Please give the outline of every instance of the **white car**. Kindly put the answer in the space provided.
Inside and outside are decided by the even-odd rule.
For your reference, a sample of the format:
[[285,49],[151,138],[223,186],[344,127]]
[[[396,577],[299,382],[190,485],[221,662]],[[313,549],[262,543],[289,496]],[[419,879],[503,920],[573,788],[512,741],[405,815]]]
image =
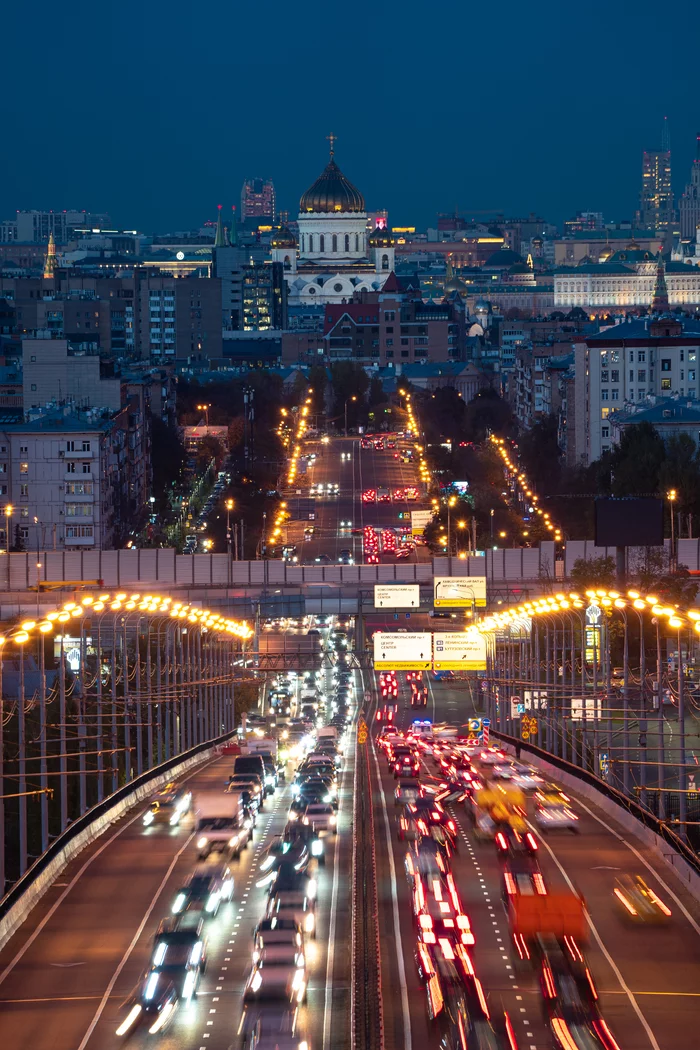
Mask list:
[[266,963],[261,960],[259,964],[254,964],[243,992],[243,1001],[278,999],[292,997],[300,1004],[306,1000],[306,973],[304,967],[297,967],[294,962],[277,964],[273,963]]
[[544,832],[558,830],[569,830],[574,833],[578,833],[580,829],[578,824],[579,818],[572,809],[568,797],[559,792],[538,792],[534,797],[534,820],[538,828]]
[[302,822],[306,825],[311,825],[318,834],[329,833],[337,834],[337,818],[333,806],[329,804],[319,803],[312,803],[307,806],[302,817]]
[[270,919],[276,918],[280,920],[292,920],[300,926],[306,935],[316,938],[315,905],[315,900],[302,891],[298,891],[280,891],[269,898],[266,916]]

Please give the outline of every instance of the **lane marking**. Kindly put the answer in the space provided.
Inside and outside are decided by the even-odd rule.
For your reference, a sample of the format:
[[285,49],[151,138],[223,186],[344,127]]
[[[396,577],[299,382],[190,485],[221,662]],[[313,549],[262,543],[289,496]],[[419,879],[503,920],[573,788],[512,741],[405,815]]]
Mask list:
[[195,836],[195,832],[193,831],[173,858],[146,911],[130,943],[122,957],[108,985],[92,1020],[77,1050],[84,1050],[87,1045],[109,999],[120,975],[140,937],[153,911],[160,896],[178,861]]
[[[82,866],[53,905],[21,948],[0,974],[0,986],[37,938],[76,884],[97,857],[125,831],[141,818],[143,811],[139,811],[97,849]],[[188,774],[182,781],[184,783],[205,769],[221,756],[216,756],[216,758]],[[191,839],[191,834],[187,841]]]
[[[637,1001],[634,994],[626,983],[621,972],[604,943],[588,912],[586,912],[587,922],[602,952],[616,976],[632,1007],[643,1027],[654,1050],[661,1050],[656,1038]],[[572,892],[577,892],[565,869],[546,840],[542,836],[540,840],[556,864]]]
[[700,926],[688,911],[682,902],[673,890],[638,850],[619,833],[612,828],[576,796],[576,803],[623,844],[629,849],[657,880],[679,907],[685,917],[696,933],[700,936]]
[[411,1016],[408,999],[407,986],[400,922],[397,890],[396,871],[393,854],[393,843],[385,797],[381,777],[381,773],[373,737],[370,736],[371,747],[376,773],[379,792],[382,806],[391,880],[394,928],[395,928],[395,947],[398,966],[404,1033],[404,1044],[405,1050],[412,1050]]

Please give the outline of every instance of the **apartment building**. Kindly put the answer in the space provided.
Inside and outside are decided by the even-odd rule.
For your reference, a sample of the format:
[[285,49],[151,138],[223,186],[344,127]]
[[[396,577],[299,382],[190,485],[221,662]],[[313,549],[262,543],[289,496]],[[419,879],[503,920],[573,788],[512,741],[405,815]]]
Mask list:
[[575,379],[576,423],[574,436],[576,463],[588,465],[610,449],[613,440],[609,415],[619,409],[628,411],[636,404],[647,404],[650,397],[675,397],[688,400],[696,400],[700,393],[698,357],[700,350],[700,322],[693,319],[662,317],[628,320],[575,342]]

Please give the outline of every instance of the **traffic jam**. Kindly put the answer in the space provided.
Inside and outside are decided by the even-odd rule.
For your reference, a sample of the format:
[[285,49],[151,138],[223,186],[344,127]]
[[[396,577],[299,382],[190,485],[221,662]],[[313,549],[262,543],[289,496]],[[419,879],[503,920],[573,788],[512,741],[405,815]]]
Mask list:
[[[416,540],[411,531],[410,510],[399,512],[399,518],[406,523],[396,527],[381,527],[365,526],[362,531],[363,559],[365,564],[380,564],[384,554],[388,561],[409,559],[416,549]],[[415,484],[374,486],[365,488],[361,495],[362,504],[366,506],[387,505],[406,506],[419,500],[419,489]],[[362,438],[360,444],[361,450],[378,451],[391,451],[395,459],[403,463],[410,463],[413,459],[413,447],[402,444],[402,438],[410,438],[410,431],[405,434],[369,435]]]
[[[219,789],[194,793],[173,782],[151,798],[141,818],[144,835],[174,834],[181,825],[192,835],[185,856],[191,858],[189,871],[168,896],[169,912],[158,922],[151,942],[146,944],[146,962],[137,986],[120,1006],[116,1036],[126,1040],[138,1032],[152,1036],[165,1032],[179,1015],[183,1031],[197,1021],[197,994],[211,998],[211,979],[203,993],[201,985],[208,968],[210,942],[220,945],[226,927],[234,935],[244,908],[253,907],[252,937],[246,950],[249,960],[238,1011],[225,1021],[233,1035],[239,1015],[238,1038],[241,1048],[310,1050],[309,1038],[304,1032],[308,984],[309,946],[317,937],[319,902],[319,872],[324,868],[338,835],[339,781],[342,776],[346,729],[353,718],[355,683],[345,657],[343,630],[328,628],[327,647],[336,654],[331,671],[281,674],[270,684],[265,714],[249,714],[230,749],[232,764]],[[237,879],[237,865],[250,845],[256,852],[247,868],[248,882]],[[273,816],[281,811],[285,823],[276,818],[277,835],[270,832]],[[217,980],[225,981],[225,965]]]
[[[478,740],[470,726],[434,725],[424,717],[415,717],[406,731],[397,728],[399,684],[395,670],[378,673],[378,701],[374,738],[380,762],[394,781],[395,832],[403,857],[415,939],[412,950],[425,999],[427,1018],[440,1050],[511,1050],[539,1045],[523,1035],[518,1013],[503,1006],[501,993],[494,994],[480,979],[480,946],[463,895],[475,890],[465,883],[465,863],[455,862],[461,845],[468,850],[481,877],[479,850],[493,850],[500,878],[500,896],[508,929],[507,970],[540,1001],[538,1007],[550,1044],[559,1050],[621,1050],[603,1015],[595,980],[586,956],[589,931],[585,901],[564,882],[551,879],[540,863],[542,836],[578,834],[580,821],[570,798],[533,768]],[[672,912],[640,876],[621,876],[610,890],[621,921],[667,923]],[[408,672],[405,679],[413,697],[421,687],[422,672]]]

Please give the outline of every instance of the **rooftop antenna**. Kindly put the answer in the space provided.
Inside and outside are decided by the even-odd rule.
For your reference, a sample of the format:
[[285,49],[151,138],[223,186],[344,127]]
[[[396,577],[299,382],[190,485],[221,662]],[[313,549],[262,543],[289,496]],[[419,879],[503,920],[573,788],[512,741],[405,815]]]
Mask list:
[[665,115],[663,119],[662,130],[661,147],[663,152],[670,152],[671,147],[670,140],[670,131],[668,119]]

